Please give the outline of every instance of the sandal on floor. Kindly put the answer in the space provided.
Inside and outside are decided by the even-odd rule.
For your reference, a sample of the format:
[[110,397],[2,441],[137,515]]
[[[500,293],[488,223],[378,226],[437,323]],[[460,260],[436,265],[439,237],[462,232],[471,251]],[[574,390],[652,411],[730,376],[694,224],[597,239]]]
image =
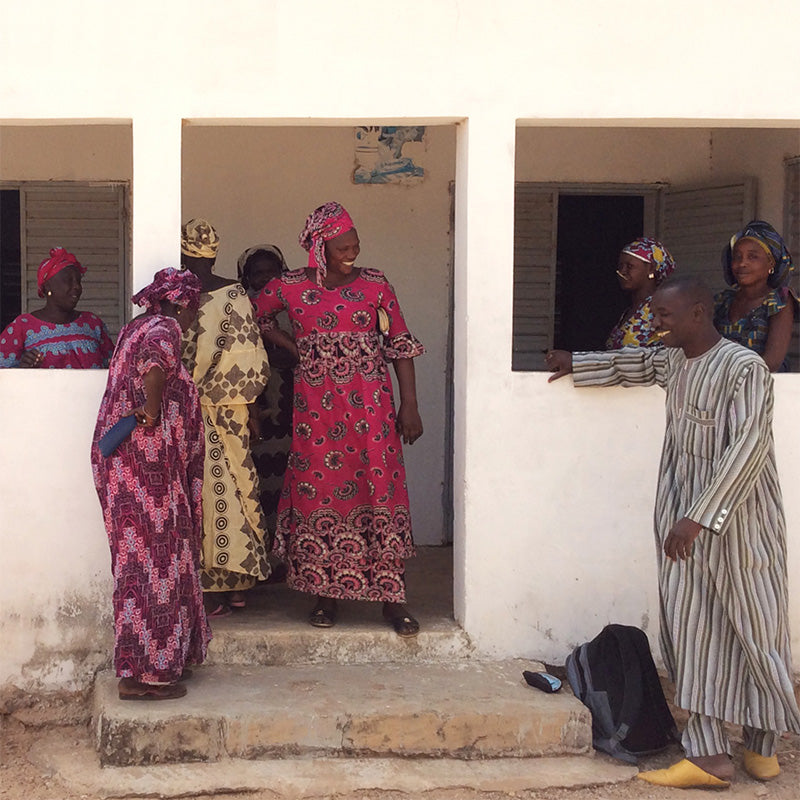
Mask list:
[[329,628],[334,626],[336,622],[336,605],[330,606],[324,605],[319,601],[309,615],[309,622],[312,626],[320,628]]
[[204,607],[208,618],[218,618],[227,616],[232,613],[231,608],[224,600],[224,595],[222,595],[222,599],[216,599],[216,593],[211,595],[212,599],[208,599],[204,597]]
[[232,592],[229,596],[229,606],[233,609],[241,610],[246,608],[247,601],[245,592]]
[[392,627],[397,635],[402,638],[412,638],[418,635],[420,628],[419,622],[407,612],[390,615],[384,613],[385,619]]
[[180,683],[160,685],[143,684],[135,681],[128,684],[123,688],[121,680],[118,691],[119,699],[125,701],[154,701],[176,699],[180,698],[186,695],[187,691],[186,687]]

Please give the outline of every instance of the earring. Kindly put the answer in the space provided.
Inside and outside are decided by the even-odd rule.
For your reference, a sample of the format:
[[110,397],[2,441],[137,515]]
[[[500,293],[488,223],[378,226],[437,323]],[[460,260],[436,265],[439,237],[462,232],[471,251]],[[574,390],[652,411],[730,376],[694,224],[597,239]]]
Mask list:
[[774,272],[774,267],[772,267],[769,272],[769,274],[773,274]]
[[649,279],[653,279],[655,278],[655,274],[653,273],[649,273],[648,276]]
[[176,315],[180,315],[182,313],[182,309],[180,307],[176,309]]
[[47,293],[46,293],[48,297],[53,295],[51,290],[48,290]]

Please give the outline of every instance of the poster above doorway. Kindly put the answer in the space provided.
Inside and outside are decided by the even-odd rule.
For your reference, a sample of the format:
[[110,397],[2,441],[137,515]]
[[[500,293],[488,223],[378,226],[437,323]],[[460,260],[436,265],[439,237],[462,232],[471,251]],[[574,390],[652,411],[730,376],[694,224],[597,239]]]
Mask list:
[[355,128],[355,167],[352,181],[357,184],[380,184],[419,183],[424,177],[424,169],[415,162],[415,157],[424,147],[425,126],[360,126]]

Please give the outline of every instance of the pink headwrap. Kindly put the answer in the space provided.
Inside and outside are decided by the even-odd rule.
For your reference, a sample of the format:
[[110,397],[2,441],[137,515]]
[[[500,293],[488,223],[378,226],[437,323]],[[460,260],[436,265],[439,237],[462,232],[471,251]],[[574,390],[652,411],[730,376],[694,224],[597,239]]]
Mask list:
[[309,252],[308,267],[316,270],[318,284],[322,285],[327,272],[327,266],[324,243],[354,228],[353,220],[343,206],[337,202],[331,201],[317,208],[307,219],[304,228],[299,237],[299,242],[302,247]]
[[67,252],[63,247],[57,247],[50,250],[50,256],[42,261],[39,266],[37,276],[38,297],[44,297],[44,283],[68,266],[75,266],[83,276],[86,272],[86,268],[81,265],[74,254]]
[[160,312],[161,302],[165,300],[175,305],[183,307],[198,306],[201,287],[200,279],[189,270],[181,270],[170,267],[160,270],[156,273],[152,282],[132,297],[132,302],[156,313]]

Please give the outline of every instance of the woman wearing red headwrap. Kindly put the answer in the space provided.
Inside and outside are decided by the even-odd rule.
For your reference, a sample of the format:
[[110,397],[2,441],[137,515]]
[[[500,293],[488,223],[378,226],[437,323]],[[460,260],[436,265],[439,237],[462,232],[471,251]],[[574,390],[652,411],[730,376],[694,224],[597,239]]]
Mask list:
[[90,312],[77,312],[76,307],[82,293],[81,280],[86,271],[74,255],[61,248],[53,248],[49,257],[41,262],[37,276],[38,294],[45,299],[45,307],[18,316],[0,335],[0,367],[51,368],[107,368],[114,346],[105,325],[100,318]]
[[[255,301],[265,337],[300,358],[294,374],[293,441],[278,511],[275,552],[287,560],[289,586],[317,597],[309,621],[317,628],[335,625],[338,599],[381,601],[385,619],[401,637],[416,636],[420,625],[405,607],[404,560],[414,554],[401,439],[411,445],[423,432],[417,405],[413,359],[425,350],[405,324],[394,289],[380,270],[354,267],[361,246],[352,219],[339,203],[327,203],[310,214],[299,242],[309,253],[308,268],[289,272],[269,282]],[[276,327],[275,316],[286,308],[296,341]],[[401,404],[396,414],[388,363],[393,363],[398,379]]]

